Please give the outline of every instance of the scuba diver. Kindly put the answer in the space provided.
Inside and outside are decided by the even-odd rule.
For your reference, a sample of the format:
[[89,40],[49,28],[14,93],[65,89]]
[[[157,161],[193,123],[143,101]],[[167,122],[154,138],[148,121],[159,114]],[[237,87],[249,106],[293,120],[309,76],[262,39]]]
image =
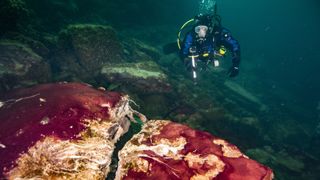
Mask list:
[[[224,57],[226,55],[226,51],[229,50],[232,55],[232,65],[228,72],[229,77],[233,77],[237,76],[239,72],[240,56],[240,46],[237,40],[231,35],[230,31],[225,28],[221,26],[221,18],[216,14],[212,15],[204,14],[198,14],[195,18],[190,20],[183,25],[178,34],[178,38],[177,40],[180,56],[183,61],[187,67],[187,69],[192,70],[193,78],[195,81],[197,77],[197,62],[203,62],[207,64],[207,65],[212,64],[216,67],[219,66],[219,59]],[[195,22],[191,30],[186,34],[184,39],[182,43],[180,41],[180,35],[183,28],[191,22]]]
[[[199,66],[205,64],[204,68],[207,68],[210,63],[215,67],[219,66],[219,60],[223,58],[227,55],[227,49],[232,56],[232,65],[229,69],[227,74],[231,77],[236,77],[239,73],[239,66],[241,57],[240,54],[240,46],[237,40],[233,37],[228,29],[224,28],[221,24],[221,17],[217,13],[217,4],[215,0],[199,0],[199,10],[200,14],[191,19],[182,25],[178,33],[177,42],[173,43],[166,44],[163,48],[164,54],[169,54],[175,52],[179,52],[180,57],[186,66],[188,70],[191,70],[194,82],[196,82],[197,76],[197,70],[201,70],[201,66],[197,67],[199,62]],[[188,26],[192,25],[190,30],[186,32],[186,33],[182,42],[180,37],[182,33],[183,33]]]

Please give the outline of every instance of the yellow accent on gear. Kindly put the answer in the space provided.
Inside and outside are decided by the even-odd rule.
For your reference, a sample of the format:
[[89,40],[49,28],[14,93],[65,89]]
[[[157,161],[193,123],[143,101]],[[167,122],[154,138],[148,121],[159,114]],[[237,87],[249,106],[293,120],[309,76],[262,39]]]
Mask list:
[[210,56],[209,55],[208,53],[205,53],[201,56],[206,57]]
[[219,54],[224,55],[227,51],[225,47],[223,46],[221,46],[219,50]]

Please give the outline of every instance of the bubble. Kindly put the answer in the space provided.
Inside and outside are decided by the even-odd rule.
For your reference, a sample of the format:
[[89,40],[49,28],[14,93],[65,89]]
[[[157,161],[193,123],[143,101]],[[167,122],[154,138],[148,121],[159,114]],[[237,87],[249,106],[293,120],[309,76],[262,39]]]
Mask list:
[[199,13],[204,14],[213,14],[215,9],[214,7],[216,3],[216,0],[200,0],[199,3]]

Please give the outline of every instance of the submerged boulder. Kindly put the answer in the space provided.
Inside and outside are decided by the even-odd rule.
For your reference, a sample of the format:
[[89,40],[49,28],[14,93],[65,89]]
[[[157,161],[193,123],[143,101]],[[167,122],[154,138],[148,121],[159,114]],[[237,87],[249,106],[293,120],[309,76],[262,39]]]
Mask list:
[[75,25],[69,25],[66,29],[62,30],[59,36],[60,47],[64,50],[66,54],[70,54],[70,53],[75,55],[74,61],[77,63],[85,70],[89,73],[95,73],[100,71],[102,65],[106,63],[118,63],[122,61],[123,51],[122,45],[118,39],[115,31],[112,27],[108,26],[99,25],[81,24]]
[[119,153],[119,161],[116,179],[206,179],[227,179],[238,180],[249,179],[262,180],[269,180],[273,178],[272,170],[250,159],[239,151],[237,147],[219,138],[213,136],[206,132],[194,130],[186,126],[168,121],[154,120],[144,124],[141,132],[133,137],[124,147]]
[[159,60],[161,56],[161,52],[153,46],[148,44],[147,43],[137,39],[134,38],[130,39],[130,38],[123,42],[124,52],[125,56],[126,54],[126,59],[130,61],[136,62],[147,61],[159,61]]
[[133,88],[141,92],[167,92],[171,90],[171,88],[166,75],[155,62],[151,61],[145,61],[147,62],[132,63],[112,64],[106,65],[102,68],[101,73],[101,77],[112,83],[121,83]]
[[19,90],[0,96],[0,110],[0,178],[17,179],[17,178],[66,179],[101,179],[105,178],[109,170],[109,165],[111,161],[111,156],[116,142],[122,134],[126,132],[129,126],[129,121],[128,117],[132,117],[133,112],[129,106],[128,96],[122,95],[118,93],[97,90],[85,84],[71,83],[62,83],[58,84],[52,84],[40,85],[32,88]]
[[[272,166],[277,166],[277,169],[285,169],[285,168],[293,172],[299,173],[303,173],[305,170],[305,165],[301,158],[301,154],[296,155],[294,156],[290,155],[283,149],[278,152],[277,152],[270,147],[266,146],[262,148],[250,149],[245,152],[252,157],[253,157],[258,160],[262,163],[268,163],[274,165]],[[279,174],[283,174],[285,173],[280,171]]]
[[[2,37],[3,40],[12,41],[18,42],[27,46],[34,52],[44,58],[46,58],[48,57],[50,53],[50,49],[47,46],[51,47],[49,43],[43,39],[44,43],[39,40],[33,39],[32,37],[26,36],[20,33],[13,32],[9,32],[5,34]],[[49,36],[47,35],[47,37],[51,37]]]
[[245,104],[248,104],[248,102],[252,104],[258,108],[260,112],[261,111],[264,112],[268,110],[268,108],[260,99],[250,92],[238,84],[232,81],[228,80],[224,82],[224,86],[226,87],[234,93],[232,94],[238,95],[246,100],[247,101],[244,101],[239,98],[233,98],[236,99],[238,101],[240,101]]
[[47,82],[50,76],[50,69],[49,64],[45,62],[43,58],[37,54],[27,46],[18,42],[14,41],[0,41],[0,92],[12,89],[18,87],[22,87],[28,85],[32,85],[40,83]]

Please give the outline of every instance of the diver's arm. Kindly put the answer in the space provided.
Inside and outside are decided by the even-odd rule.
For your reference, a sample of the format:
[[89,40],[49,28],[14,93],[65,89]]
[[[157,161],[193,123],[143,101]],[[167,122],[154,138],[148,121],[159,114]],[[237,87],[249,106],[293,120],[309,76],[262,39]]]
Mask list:
[[224,28],[223,27],[221,34],[222,38],[221,36],[222,43],[228,50],[232,52],[232,59],[233,67],[235,67],[239,68],[240,60],[241,59],[240,46],[239,42],[231,35],[230,31]]
[[224,28],[222,28],[222,30],[220,34],[221,36],[221,42],[228,50],[232,52],[232,65],[229,70],[228,73],[229,77],[234,77],[238,75],[239,74],[240,56],[240,46],[237,40],[232,37],[231,32]]
[[193,42],[193,38],[191,33],[188,33],[185,39],[184,44],[182,50],[182,57],[185,58],[189,55],[189,51],[191,46],[192,46]]

